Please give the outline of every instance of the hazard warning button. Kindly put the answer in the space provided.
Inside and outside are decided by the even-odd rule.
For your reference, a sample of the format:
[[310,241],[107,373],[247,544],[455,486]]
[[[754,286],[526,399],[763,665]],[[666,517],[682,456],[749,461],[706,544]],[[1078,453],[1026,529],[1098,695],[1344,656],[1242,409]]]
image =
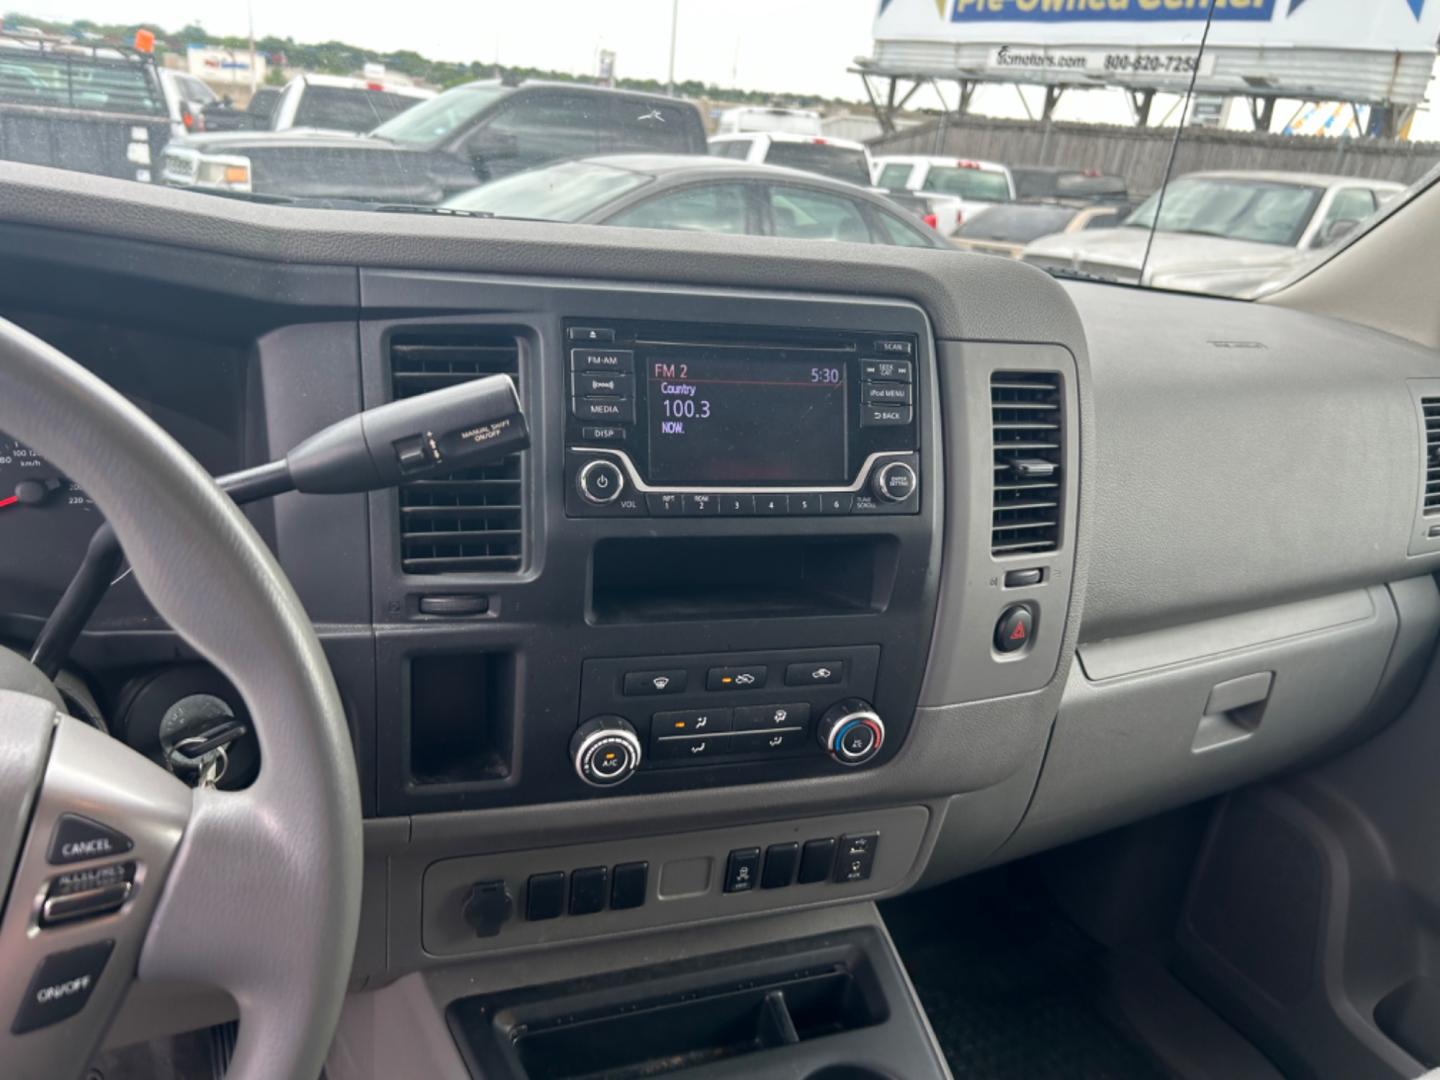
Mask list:
[[995,638],[996,648],[1003,653],[1011,653],[1021,650],[1029,644],[1034,631],[1035,619],[1035,611],[1030,604],[1016,604],[1006,609],[1001,615],[996,627]]

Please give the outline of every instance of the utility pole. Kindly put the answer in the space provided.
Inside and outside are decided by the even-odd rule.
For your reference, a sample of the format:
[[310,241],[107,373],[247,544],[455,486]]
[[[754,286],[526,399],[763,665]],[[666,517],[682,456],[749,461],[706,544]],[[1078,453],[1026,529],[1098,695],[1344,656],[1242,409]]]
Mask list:
[[253,0],[247,0],[247,11],[249,46],[249,61],[250,89],[253,97],[258,87],[256,47],[254,30],[253,9]]
[[667,95],[674,96],[675,84],[675,64],[679,0],[672,0],[672,13],[667,90]]

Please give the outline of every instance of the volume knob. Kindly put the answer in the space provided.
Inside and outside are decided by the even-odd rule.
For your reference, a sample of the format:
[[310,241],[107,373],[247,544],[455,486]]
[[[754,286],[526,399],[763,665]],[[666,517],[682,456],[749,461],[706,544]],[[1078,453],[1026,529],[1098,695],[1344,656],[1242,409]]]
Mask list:
[[579,493],[585,500],[594,505],[606,505],[615,501],[620,495],[624,487],[624,477],[619,467],[612,462],[605,460],[595,460],[583,465],[576,478],[576,483]]
[[639,767],[642,757],[641,743],[632,725],[622,717],[610,715],[592,718],[579,727],[572,738],[570,749],[575,771],[585,783],[598,787],[613,787],[629,779]]
[[853,766],[863,764],[873,759],[884,745],[885,725],[869,703],[859,698],[850,698],[837,703],[823,714],[816,732],[822,746],[834,760],[844,765]]

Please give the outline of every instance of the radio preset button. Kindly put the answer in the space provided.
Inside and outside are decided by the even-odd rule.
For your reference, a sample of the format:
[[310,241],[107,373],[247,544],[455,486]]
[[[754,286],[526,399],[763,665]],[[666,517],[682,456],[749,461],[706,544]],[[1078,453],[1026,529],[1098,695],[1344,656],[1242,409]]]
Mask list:
[[608,397],[631,398],[634,394],[635,377],[630,374],[585,372],[571,374],[572,395],[578,398],[589,397]]
[[865,381],[863,385],[864,401],[869,404],[889,404],[908,405],[912,404],[912,388],[909,384]]
[[747,516],[756,514],[755,496],[744,494],[728,494],[719,496],[720,514],[724,516]]
[[610,421],[616,423],[635,423],[635,407],[633,399],[626,398],[584,397],[572,397],[571,402],[573,415],[582,420]]
[[822,513],[827,514],[847,514],[851,512],[854,496],[849,493],[833,493],[822,496]]
[[707,691],[725,691],[758,689],[766,685],[767,667],[763,665],[742,666],[710,668],[707,674],[706,687]]
[[913,406],[866,404],[862,406],[861,426],[898,426],[909,425],[913,419]]
[[913,381],[913,372],[911,362],[904,360],[876,359],[863,359],[861,363],[862,378],[866,380],[879,380],[909,383]]
[[755,504],[757,514],[764,516],[784,515],[789,513],[789,498],[785,495],[756,495]]
[[821,497],[819,493],[803,493],[788,496],[789,512],[796,515],[817,515],[822,512]]
[[679,516],[683,509],[683,497],[678,494],[647,494],[646,499],[650,514],[654,516]]
[[720,505],[719,496],[706,493],[692,493],[684,495],[682,513],[687,516],[703,516],[714,515],[719,512]]
[[571,351],[570,366],[572,371],[615,372],[634,372],[634,351],[617,349],[582,349],[578,348]]
[[577,490],[584,500],[594,505],[608,505],[620,497],[625,485],[624,477],[620,469],[615,463],[605,460],[595,460],[587,463],[580,469],[576,477]]

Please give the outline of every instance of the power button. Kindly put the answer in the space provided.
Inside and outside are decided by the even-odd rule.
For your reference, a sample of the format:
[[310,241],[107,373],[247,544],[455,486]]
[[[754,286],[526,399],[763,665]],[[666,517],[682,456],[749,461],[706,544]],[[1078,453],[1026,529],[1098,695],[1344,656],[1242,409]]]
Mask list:
[[619,467],[612,462],[603,460],[595,460],[587,463],[580,470],[576,479],[578,492],[586,501],[594,505],[604,505],[614,502],[620,495],[624,486],[624,479]]

